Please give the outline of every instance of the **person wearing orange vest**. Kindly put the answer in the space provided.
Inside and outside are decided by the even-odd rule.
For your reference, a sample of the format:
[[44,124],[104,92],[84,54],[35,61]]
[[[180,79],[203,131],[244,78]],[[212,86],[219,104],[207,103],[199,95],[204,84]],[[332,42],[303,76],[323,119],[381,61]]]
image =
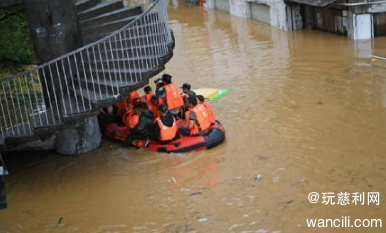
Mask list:
[[115,104],[115,106],[117,109],[116,114],[119,118],[123,116],[123,115],[128,109],[128,105],[126,100],[123,100]]
[[134,109],[129,109],[123,116],[122,122],[123,120],[123,122],[130,130],[135,128],[139,121],[139,115],[134,112]]
[[210,122],[208,117],[208,113],[203,105],[198,103],[196,97],[190,96],[189,99],[189,105],[191,109],[187,112],[185,118],[186,122],[186,126],[184,127],[179,128],[179,131],[181,135],[186,136],[205,135],[209,133]]
[[153,135],[154,139],[155,139],[161,143],[168,143],[178,138],[179,137],[178,133],[178,129],[176,120],[172,114],[167,110],[167,106],[164,104],[162,104],[158,106],[158,110],[159,110],[161,116],[157,118],[156,119],[154,123],[153,129],[154,129]]
[[152,96],[155,94],[152,92],[152,88],[150,86],[146,86],[144,89],[144,93],[146,93],[141,97],[145,99],[146,99],[146,100],[149,104],[151,97]]
[[[182,87],[183,93],[181,93],[181,95],[183,98],[184,104],[183,109],[184,111],[182,115],[184,115],[184,113],[188,111],[189,106],[189,102],[188,100],[189,96],[196,96],[196,93],[193,91],[191,91],[191,85],[188,83],[184,83]],[[183,117],[184,119],[184,116]]]
[[159,117],[159,113],[157,107],[158,104],[156,105],[152,103],[152,98],[156,98],[158,103],[158,100],[154,95],[150,86],[146,86],[144,89],[145,94],[140,98],[144,100],[145,100],[147,104],[149,110],[153,112],[155,116],[155,118]]
[[207,102],[209,101],[205,101],[205,98],[201,95],[197,95],[197,99],[198,99],[200,104],[201,104],[205,107],[208,114],[209,122],[210,120],[211,124],[215,121],[215,116],[213,111],[209,103]]
[[158,109],[158,106],[161,104],[158,98],[154,95],[150,97],[150,103],[148,103],[148,110],[152,111],[155,117],[156,118],[160,117],[160,113]]
[[137,91],[136,90],[131,92],[130,92],[128,96],[128,106],[131,108],[133,108],[134,104],[133,101],[137,98],[139,98],[139,95]]
[[157,85],[156,96],[161,99],[163,99],[164,103],[166,103],[168,109],[173,115],[177,115],[181,110],[181,108],[184,104],[182,96],[180,95],[180,91],[177,85],[171,82],[172,76],[166,74],[162,75],[162,83],[157,83]]
[[149,139],[153,131],[154,116],[153,112],[147,110],[147,104],[144,102],[139,102],[138,104],[134,106],[134,108],[137,112],[138,110],[139,120],[135,127],[131,130],[130,129],[130,133],[128,136],[125,140],[125,145],[128,146],[132,145],[132,141],[136,139]]

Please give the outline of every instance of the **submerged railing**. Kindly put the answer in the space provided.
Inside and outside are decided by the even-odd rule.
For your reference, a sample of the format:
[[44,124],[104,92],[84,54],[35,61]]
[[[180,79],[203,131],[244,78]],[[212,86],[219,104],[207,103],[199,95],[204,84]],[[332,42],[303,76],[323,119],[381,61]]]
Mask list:
[[34,129],[62,125],[64,118],[93,111],[93,103],[110,99],[117,99],[120,95],[120,88],[141,82],[147,78],[146,74],[159,66],[159,59],[169,53],[168,45],[173,41],[168,23],[167,7],[164,0],[156,0],[150,5],[144,4],[145,12],[119,30],[99,40],[37,67],[11,77],[0,80],[0,144],[3,139],[10,136],[17,137],[30,136],[34,134]]

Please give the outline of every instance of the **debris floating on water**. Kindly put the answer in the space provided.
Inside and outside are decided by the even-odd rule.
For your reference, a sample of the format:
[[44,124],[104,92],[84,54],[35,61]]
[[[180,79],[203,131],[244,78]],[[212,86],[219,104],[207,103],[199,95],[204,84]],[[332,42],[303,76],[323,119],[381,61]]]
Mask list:
[[55,227],[60,227],[61,225],[61,223],[63,219],[63,217],[60,217]]
[[171,178],[175,185],[176,183],[177,185],[177,182],[175,178],[173,177],[171,177]]
[[261,179],[261,174],[257,174],[259,175],[256,175],[255,180],[256,183],[260,181]]
[[195,193],[191,193],[187,196],[193,196],[202,194],[202,192],[193,192]]

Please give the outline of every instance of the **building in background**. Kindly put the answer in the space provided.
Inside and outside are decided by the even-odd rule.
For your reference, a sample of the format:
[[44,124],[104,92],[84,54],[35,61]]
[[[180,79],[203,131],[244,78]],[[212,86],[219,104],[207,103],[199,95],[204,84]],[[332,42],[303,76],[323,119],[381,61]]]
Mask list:
[[246,18],[252,18],[283,30],[300,30],[305,28],[321,30],[346,36],[351,39],[357,40],[360,39],[370,39],[374,37],[386,36],[386,1],[380,0],[208,0],[205,6],[208,8],[214,8],[229,12],[233,15]]

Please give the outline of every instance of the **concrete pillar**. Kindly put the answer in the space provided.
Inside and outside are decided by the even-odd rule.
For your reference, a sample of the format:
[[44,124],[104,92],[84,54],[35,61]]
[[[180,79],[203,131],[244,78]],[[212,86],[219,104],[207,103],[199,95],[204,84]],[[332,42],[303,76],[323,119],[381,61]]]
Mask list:
[[301,6],[297,4],[289,4],[286,9],[287,13],[287,18],[288,30],[290,31],[297,30],[301,30],[303,27],[303,19],[301,13]]
[[287,31],[288,30],[287,13],[286,9],[286,5],[284,2],[280,2],[278,1],[275,3],[270,5],[270,14],[271,26],[279,28],[279,29]]
[[23,2],[27,17],[32,40],[33,42],[38,64],[44,63],[76,49],[82,46],[82,42],[80,30],[77,21],[77,11],[73,0],[23,0]]
[[373,53],[373,41],[371,40],[356,40],[358,41],[354,41],[355,55],[355,57],[365,58],[369,58]]
[[230,14],[234,15],[235,16],[245,18],[251,18],[251,14],[250,3],[243,0],[229,0],[230,8]]
[[[27,18],[31,37],[34,47],[36,58],[39,65],[49,61],[74,50],[82,46],[83,44],[77,18],[77,11],[73,0],[23,0],[23,3]],[[50,108],[49,96],[54,96],[55,94],[51,85],[47,85],[43,83],[44,94],[46,106]],[[59,82],[55,82],[56,87],[59,89]],[[62,86],[67,84],[62,79]],[[55,80],[58,77],[51,77]],[[60,97],[57,93],[57,98],[61,98]]]
[[355,40],[368,40],[373,38],[373,28],[372,15],[365,9],[367,8],[359,7],[351,7],[348,11],[348,15],[347,19],[348,23],[347,27],[348,35],[349,38]]
[[56,143],[56,151],[61,154],[70,155],[76,155],[81,153],[85,153],[100,147],[102,135],[99,126],[97,116],[92,116],[81,121],[72,126],[66,127],[62,131],[58,133]]
[[372,38],[373,36],[373,27],[372,23],[371,14],[354,14],[353,17],[353,39],[356,40],[367,40]]
[[206,0],[206,3],[204,5],[205,8],[210,9],[214,9],[215,7],[215,0]]

